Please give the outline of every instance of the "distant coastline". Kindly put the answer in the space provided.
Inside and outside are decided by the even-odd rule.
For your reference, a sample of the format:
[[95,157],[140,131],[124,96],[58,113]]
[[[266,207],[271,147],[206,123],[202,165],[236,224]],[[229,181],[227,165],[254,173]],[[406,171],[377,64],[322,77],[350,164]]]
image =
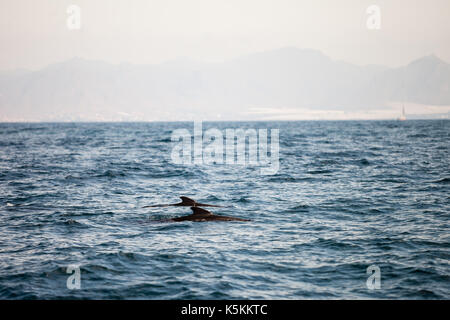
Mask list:
[[51,65],[37,71],[27,71],[0,73],[0,121],[171,121],[204,119],[211,120],[336,120],[359,119],[396,119],[401,112],[401,107],[394,101],[404,101],[408,111],[408,119],[446,117],[450,111],[450,91],[445,89],[450,86],[450,64],[433,55],[426,56],[399,68],[391,68],[380,66],[360,66],[333,60],[319,51],[289,47],[252,54],[220,63],[203,63],[186,59],[154,65],[111,64],[104,62],[77,58]]

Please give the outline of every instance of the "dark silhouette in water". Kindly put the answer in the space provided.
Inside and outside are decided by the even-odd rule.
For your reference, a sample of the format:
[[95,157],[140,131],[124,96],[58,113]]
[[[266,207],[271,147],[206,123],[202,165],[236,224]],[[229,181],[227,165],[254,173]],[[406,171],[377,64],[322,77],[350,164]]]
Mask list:
[[195,222],[218,221],[249,221],[251,220],[239,218],[226,216],[216,215],[209,211],[198,207],[190,207],[193,212],[191,215],[179,217],[174,218],[166,220],[161,220],[165,222],[171,221],[174,222],[191,221]]
[[174,204],[160,204],[145,206],[143,208],[156,207],[160,207],[179,206],[200,207],[223,207],[223,206],[207,204],[199,203],[192,199],[187,197],[182,196],[179,198],[183,201],[182,202]]

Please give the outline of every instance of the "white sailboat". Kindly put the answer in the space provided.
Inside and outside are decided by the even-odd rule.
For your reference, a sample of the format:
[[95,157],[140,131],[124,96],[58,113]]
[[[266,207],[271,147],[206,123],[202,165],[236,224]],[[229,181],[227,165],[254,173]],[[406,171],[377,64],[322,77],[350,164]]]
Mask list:
[[405,80],[405,76],[403,73],[402,80],[402,89],[403,93],[402,104],[402,113],[400,117],[396,119],[399,121],[405,121],[407,120],[406,117],[404,104],[406,100],[406,91]]
[[406,117],[404,105],[402,107],[402,114],[398,119],[398,121],[403,121],[407,120]]

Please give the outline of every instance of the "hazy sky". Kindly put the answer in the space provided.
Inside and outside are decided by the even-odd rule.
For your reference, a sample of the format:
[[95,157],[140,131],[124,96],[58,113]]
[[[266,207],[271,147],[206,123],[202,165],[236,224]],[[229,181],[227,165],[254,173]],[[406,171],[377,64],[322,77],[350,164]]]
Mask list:
[[[358,64],[382,64],[390,66],[399,66],[425,55],[433,53],[450,63],[450,0],[319,0],[311,1],[289,0],[72,0],[0,0],[0,70],[20,68],[35,69],[76,56],[107,61],[115,63],[128,62],[139,64],[157,63],[179,57],[187,57],[207,61],[218,61],[249,53],[289,46],[317,49],[334,59],[343,60]],[[69,15],[66,11],[71,3],[81,8],[81,30],[69,30],[66,23]],[[365,24],[369,16],[366,11],[370,5],[378,5],[381,11],[381,29],[369,30]]]

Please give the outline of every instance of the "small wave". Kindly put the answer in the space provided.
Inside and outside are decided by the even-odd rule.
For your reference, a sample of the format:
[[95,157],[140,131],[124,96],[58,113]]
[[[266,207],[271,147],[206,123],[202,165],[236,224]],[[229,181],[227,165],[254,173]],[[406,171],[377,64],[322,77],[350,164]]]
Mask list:
[[159,139],[155,140],[155,142],[168,143],[172,142],[171,138],[161,138],[163,139]]
[[174,223],[168,222],[170,223],[156,221],[152,221],[155,228],[151,230],[147,230],[150,232],[151,231],[169,231],[183,229],[189,228],[192,226],[193,222],[187,221],[178,223]]
[[66,180],[79,180],[83,179],[79,176],[75,176],[70,174],[68,175],[67,175],[63,178]]
[[277,174],[279,175],[275,175],[268,178],[267,179],[268,182],[300,182],[305,181],[312,180],[315,178],[311,177],[305,177],[307,176],[298,177],[294,177],[290,175],[284,174]]
[[328,248],[335,249],[356,249],[360,248],[360,246],[354,243],[350,243],[342,241],[339,241],[335,239],[331,239],[319,238],[318,239],[311,243],[309,243],[309,245],[316,246],[316,245],[321,246]]
[[55,276],[66,275],[67,275],[67,270],[68,266],[60,266],[48,271],[44,272],[44,276],[48,278],[51,278]]
[[306,172],[309,174],[314,174],[312,175],[319,174],[328,174],[333,172],[330,170],[313,170],[311,171]]
[[426,138],[430,136],[425,134],[419,133],[415,134],[412,134],[407,136],[407,138]]
[[111,211],[99,212],[88,212],[87,210],[85,211],[68,212],[63,214],[62,215],[62,216],[67,217],[77,217],[92,216],[111,215],[112,215],[115,213]]
[[91,264],[83,265],[81,268],[82,273],[98,275],[99,272],[102,272],[114,274],[120,274],[123,272],[122,271],[112,267],[113,266],[108,266],[104,264],[90,263]]
[[124,172],[112,170],[107,170],[102,173],[95,176],[96,177],[108,177],[108,178],[123,177],[127,175]]
[[0,147],[6,147],[15,146],[22,147],[26,145],[22,142],[6,141],[0,141]]
[[82,223],[79,222],[73,219],[66,219],[68,220],[64,220],[62,223],[65,225],[80,227],[88,227]]
[[318,155],[321,159],[330,158],[340,158],[338,159],[345,158],[355,158],[361,155],[361,153],[360,152],[352,151],[338,151],[334,152],[322,152],[318,153]]
[[[206,201],[224,201],[224,199],[222,199],[214,195],[208,195],[208,198],[207,196]],[[203,201],[198,201],[201,202]]]
[[135,259],[136,261],[139,257],[140,256],[132,252],[129,252],[119,251],[118,254],[119,257],[126,258],[126,259],[135,261]]
[[445,298],[441,296],[430,290],[425,289],[421,289],[416,292],[414,292],[406,294],[407,297],[425,299],[443,299]]
[[289,212],[308,212],[310,210],[310,206],[306,204],[301,204],[297,205],[288,209]]
[[241,203],[249,203],[251,202],[248,198],[244,196],[244,197],[239,198],[239,199],[234,201],[234,202]]
[[186,178],[193,177],[197,177],[202,175],[202,173],[197,170],[187,171],[189,170],[171,170],[167,168],[164,169],[166,170],[162,170],[159,172],[149,172],[142,175],[145,177],[158,179],[180,177]]
[[431,181],[431,183],[446,184],[450,183],[450,177],[446,177],[438,180]]
[[294,178],[289,176],[285,176],[287,177],[274,177],[268,178],[268,182],[295,182],[298,180]]
[[394,183],[398,183],[400,184],[409,182],[405,179],[400,179],[390,178],[386,178],[388,179],[384,179],[380,180],[383,182]]

